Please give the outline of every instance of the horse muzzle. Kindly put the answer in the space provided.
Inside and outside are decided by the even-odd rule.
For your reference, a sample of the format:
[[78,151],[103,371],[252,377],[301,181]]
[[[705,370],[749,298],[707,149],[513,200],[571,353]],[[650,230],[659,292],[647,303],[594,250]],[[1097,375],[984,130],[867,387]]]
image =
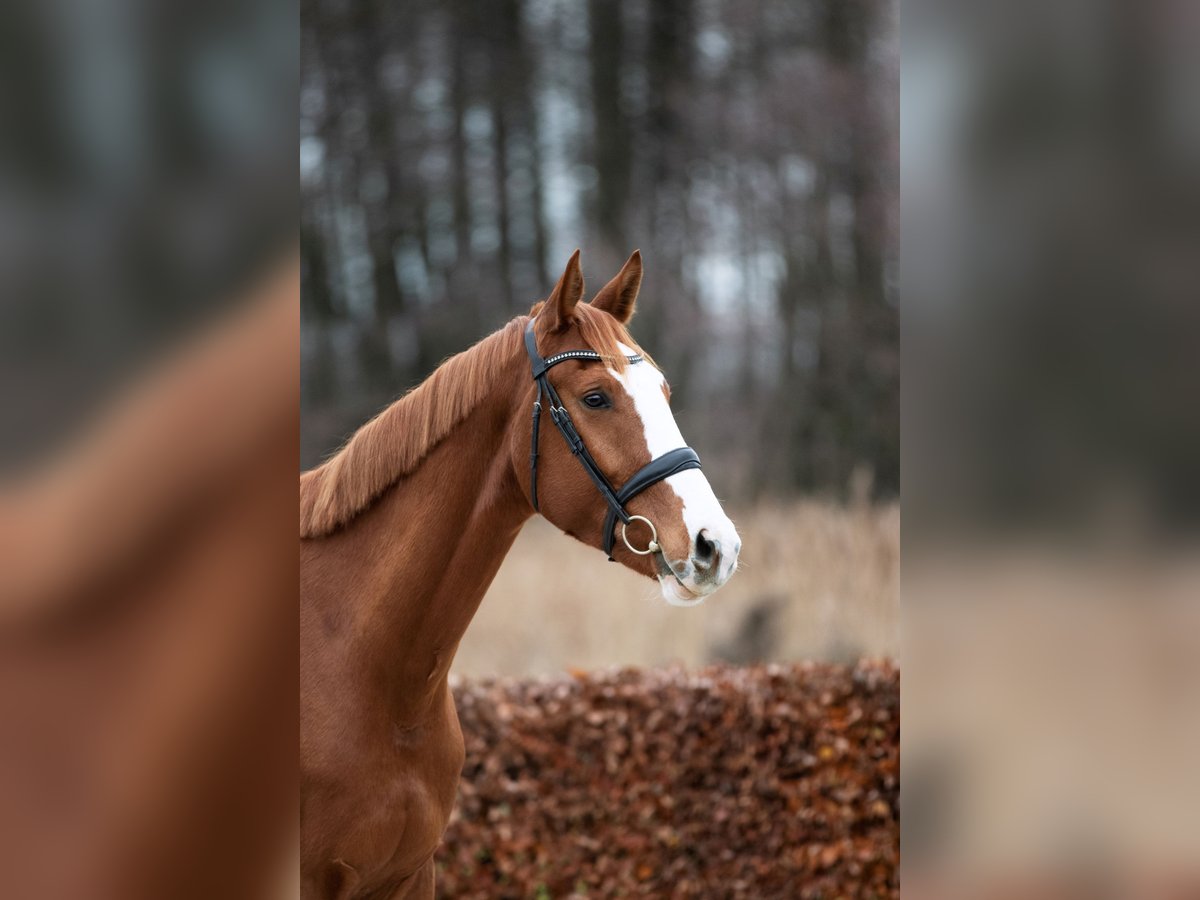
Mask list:
[[697,605],[727,582],[736,570],[742,542],[730,522],[727,528],[702,528],[693,538],[688,559],[676,561],[668,560],[663,552],[657,554],[660,582],[665,600],[672,605],[685,606]]

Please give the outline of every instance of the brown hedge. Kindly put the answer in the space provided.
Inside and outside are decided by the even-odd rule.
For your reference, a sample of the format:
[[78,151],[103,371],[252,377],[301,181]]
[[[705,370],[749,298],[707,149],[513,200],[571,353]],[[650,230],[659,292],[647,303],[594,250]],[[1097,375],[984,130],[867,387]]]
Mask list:
[[440,896],[450,898],[525,898],[628,897],[777,898],[898,897],[899,671],[891,662],[865,662],[853,667],[809,664],[581,673],[556,681],[490,680],[456,684],[455,694],[468,750],[458,804],[438,857]]

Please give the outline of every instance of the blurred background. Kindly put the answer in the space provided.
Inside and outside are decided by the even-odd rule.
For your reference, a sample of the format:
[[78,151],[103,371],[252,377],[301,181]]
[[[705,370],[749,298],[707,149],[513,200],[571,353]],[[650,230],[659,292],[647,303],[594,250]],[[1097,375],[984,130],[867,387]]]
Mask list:
[[955,4],[910,0],[903,15],[904,575],[903,797],[905,886],[919,896],[1194,897],[1200,884],[1200,781],[1193,770],[1200,751],[1200,504],[1199,481],[1200,285],[1200,168],[1200,6],[1187,2]]
[[[46,881],[74,880],[77,896],[238,895],[219,860],[266,852],[230,820],[273,836],[291,821],[290,779],[264,804],[263,785],[293,770],[293,713],[295,459],[308,467],[435,365],[542,296],[576,245],[594,289],[638,246],[648,271],[636,333],[671,375],[681,422],[746,536],[746,568],[710,605],[665,611],[619,569],[534,521],[484,604],[459,661],[468,672],[545,671],[613,662],[898,653],[897,4],[851,2],[303,3],[234,3],[45,0],[0,4],[0,700],[4,705],[0,867],[10,894],[47,896]],[[905,665],[905,879],[922,896],[1029,896],[1053,881],[1057,896],[1196,896],[1200,741],[1198,312],[1199,6],[1178,1],[981,4],[905,0],[903,22]],[[289,310],[297,207],[295,99],[300,78],[303,449],[295,445],[294,323],[287,316],[244,319],[194,365],[178,347],[222,312],[255,306]],[[131,585],[196,544],[177,524],[227,500],[270,515],[207,516],[225,551],[204,550],[174,584]],[[532,536],[581,578],[543,590],[549,574],[525,551]],[[564,659],[539,657],[528,622],[555,626]],[[836,754],[817,792],[834,804],[846,778]],[[110,402],[126,388],[151,394],[128,415]],[[756,743],[756,731],[723,726],[709,733]],[[787,749],[812,745],[806,712]],[[528,604],[578,591],[551,612]],[[29,629],[48,610],[57,627]],[[100,443],[75,439],[98,423]]]
[[246,301],[255,282],[292,252],[297,206],[292,156],[297,127],[289,104],[296,91],[298,26],[290,0],[198,7],[178,2],[52,0],[46,3],[8,3],[0,11],[0,335],[0,477],[44,464],[48,452],[73,437],[159,358],[193,333]]
[[898,6],[878,0],[591,2],[524,0],[384,3],[373,0],[306,0],[302,4],[300,127],[302,295],[302,465],[309,468],[334,450],[365,420],[429,374],[447,356],[464,349],[546,295],[577,246],[590,289],[597,289],[640,247],[646,272],[633,333],[667,372],[680,429],[702,456],[710,480],[745,536],[744,571],[698,615],[682,615],[649,598],[653,586],[534,520],[525,530],[487,597],[455,663],[460,672],[543,672],[604,663],[815,658],[840,659],[897,654],[899,519],[898,118]]
[[297,515],[299,282],[296,250],[297,10],[290,0],[195,4],[173,0],[20,0],[0,5],[0,723],[0,895],[110,900],[279,896],[279,882],[297,881],[292,844],[296,804]]

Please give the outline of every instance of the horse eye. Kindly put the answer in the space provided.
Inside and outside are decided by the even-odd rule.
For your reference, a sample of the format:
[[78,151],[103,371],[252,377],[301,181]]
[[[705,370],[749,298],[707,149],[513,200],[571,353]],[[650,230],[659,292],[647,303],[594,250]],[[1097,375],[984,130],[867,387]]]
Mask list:
[[583,402],[590,408],[597,409],[609,407],[610,403],[606,395],[600,392],[593,392],[583,396]]

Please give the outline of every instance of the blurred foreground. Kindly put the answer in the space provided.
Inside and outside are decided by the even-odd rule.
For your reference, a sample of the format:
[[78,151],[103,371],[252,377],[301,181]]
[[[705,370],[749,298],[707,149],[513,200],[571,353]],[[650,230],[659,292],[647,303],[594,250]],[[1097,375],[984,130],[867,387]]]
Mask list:
[[0,895],[8,900],[139,900],[270,897],[298,879],[288,838],[296,831],[296,466],[298,454],[299,268],[296,255],[296,9],[290,0],[208,4],[120,0],[0,3]]
[[899,671],[890,664],[866,662],[851,666],[712,667],[695,671],[630,669],[544,681],[494,680],[458,682],[455,692],[468,752],[456,810],[439,854],[439,896],[485,900],[502,897],[567,898],[633,896],[799,900],[834,897],[892,898],[899,897]]
[[900,509],[895,505],[846,507],[811,501],[734,510],[732,516],[744,541],[739,571],[731,581],[701,607],[687,611],[665,605],[656,584],[606,560],[601,553],[562,534],[539,517],[527,523],[483,601],[455,659],[454,671],[471,676],[545,674],[611,665],[655,666],[677,661],[691,666],[718,661],[741,663],[813,659],[849,662],[864,656],[899,656]]
[[1200,668],[1196,644],[1200,629],[1200,566],[1194,556],[1139,557],[1113,546],[1104,559],[1044,543],[1019,547],[961,548],[952,557],[922,553],[905,562],[905,593],[917,599],[905,609],[906,660],[904,762],[906,882],[921,896],[1024,896],[1053,887],[1053,896],[1094,897],[1100,884],[1115,897],[1195,897],[1200,883],[1196,842],[1200,837],[1200,780],[1194,776],[1200,754],[1200,717],[1196,716]]
[[172,350],[73,442],[24,475],[0,484],[0,896],[100,900],[274,896],[296,876],[288,842],[295,830],[297,747],[297,579],[295,466],[298,450],[298,271],[286,260],[255,285],[234,315]]
[[949,4],[911,0],[903,15],[903,377],[905,886],[917,896],[1200,897],[1200,539],[1200,406],[1200,257],[1197,253],[1200,5],[1185,2]]

